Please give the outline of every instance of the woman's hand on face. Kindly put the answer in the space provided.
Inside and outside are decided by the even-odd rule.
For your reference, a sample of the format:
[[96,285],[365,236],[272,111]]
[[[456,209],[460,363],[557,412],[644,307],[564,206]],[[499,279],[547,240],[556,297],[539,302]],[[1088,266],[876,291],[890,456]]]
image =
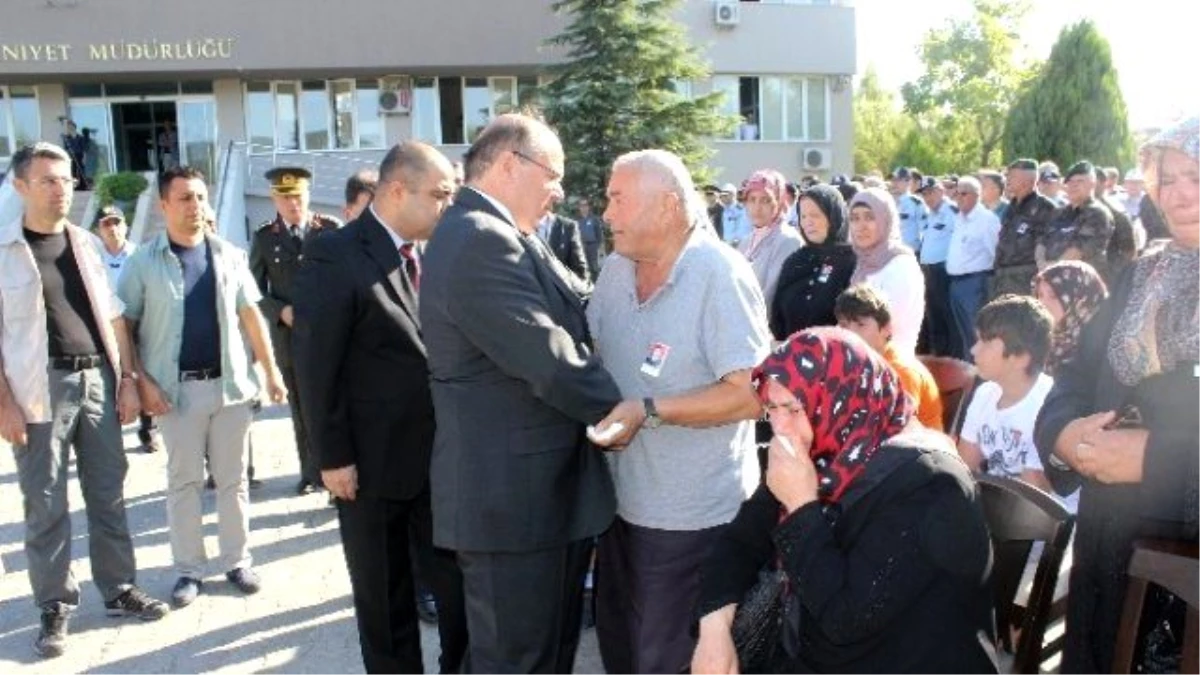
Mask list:
[[[776,436],[770,443],[767,473],[767,487],[779,502],[783,504],[789,514],[803,506],[817,499],[818,478],[815,467],[808,454],[808,447],[798,446],[794,455],[785,448],[780,437]],[[793,439],[792,445],[796,445]]]
[[729,605],[702,618],[700,622],[700,634],[693,656],[691,667],[691,673],[734,675],[739,674],[739,664],[735,647],[733,641],[731,628],[735,605]]

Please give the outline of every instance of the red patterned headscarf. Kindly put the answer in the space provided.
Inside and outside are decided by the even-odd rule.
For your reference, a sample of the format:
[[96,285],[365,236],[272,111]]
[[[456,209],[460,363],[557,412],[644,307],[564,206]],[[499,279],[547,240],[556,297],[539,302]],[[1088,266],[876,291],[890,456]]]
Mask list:
[[744,189],[747,195],[754,191],[762,191],[774,198],[776,205],[776,211],[773,215],[771,225],[775,224],[783,217],[786,210],[784,199],[786,188],[786,180],[782,174],[777,171],[769,169],[763,169],[755,172],[744,182]]
[[753,371],[754,387],[765,404],[767,384],[770,379],[787,388],[796,398],[812,426],[814,437],[809,453],[817,469],[819,479],[818,496],[822,503],[836,503],[885,441],[899,433],[912,417],[913,409],[909,399],[903,392],[898,377],[883,359],[854,334],[840,328],[823,327],[808,329],[794,334]]

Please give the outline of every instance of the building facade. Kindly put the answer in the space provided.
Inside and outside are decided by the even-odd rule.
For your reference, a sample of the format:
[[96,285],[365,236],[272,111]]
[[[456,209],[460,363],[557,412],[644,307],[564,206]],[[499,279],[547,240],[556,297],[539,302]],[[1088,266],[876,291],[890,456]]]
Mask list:
[[[549,10],[553,0],[212,0],[188,3],[148,3],[143,0],[4,0],[0,15],[0,169],[19,144],[35,139],[59,141],[68,119],[91,134],[96,174],[117,170],[154,171],[176,162],[198,166],[214,179],[223,154],[237,149],[247,154],[247,195],[266,195],[260,173],[272,164],[298,163],[315,169],[315,202],[338,203],[343,182],[354,169],[377,162],[388,145],[409,138],[425,139],[457,158],[492,116],[536,101],[545,68],[563,55],[544,44],[566,21]],[[711,65],[712,78],[679,85],[694,94],[724,90],[726,110],[744,120],[734,134],[711,141],[720,181],[738,182],[756,168],[776,167],[791,177],[851,171],[853,136],[851,77],[856,70],[854,8],[839,0],[778,0],[772,1],[686,0],[678,17]]]

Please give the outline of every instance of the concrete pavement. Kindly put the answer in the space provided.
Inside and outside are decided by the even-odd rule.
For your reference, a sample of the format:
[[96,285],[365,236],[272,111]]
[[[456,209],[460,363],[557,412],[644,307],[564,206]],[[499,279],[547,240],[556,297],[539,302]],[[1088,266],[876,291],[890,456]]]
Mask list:
[[[335,511],[327,506],[324,494],[296,497],[297,464],[287,407],[264,409],[251,429],[257,475],[266,485],[251,493],[251,550],[265,586],[257,596],[243,597],[224,578],[222,570],[211,569],[197,602],[154,623],[106,617],[89,570],[86,517],[73,462],[70,477],[73,570],[82,587],[81,605],[72,618],[66,654],[56,660],[41,660],[31,649],[38,630],[38,613],[32,601],[23,546],[24,529],[21,501],[12,449],[0,440],[0,670],[9,675],[70,672],[81,673],[363,673],[348,579],[341,548]],[[137,554],[139,585],[156,597],[167,600],[173,583],[165,507],[165,455],[140,453],[132,430],[124,437],[130,466],[126,486],[127,512]],[[584,632],[575,672],[602,673],[593,629]],[[211,492],[205,495],[205,536],[210,558],[216,558],[216,520]],[[437,630],[421,625],[426,672],[436,672]]]

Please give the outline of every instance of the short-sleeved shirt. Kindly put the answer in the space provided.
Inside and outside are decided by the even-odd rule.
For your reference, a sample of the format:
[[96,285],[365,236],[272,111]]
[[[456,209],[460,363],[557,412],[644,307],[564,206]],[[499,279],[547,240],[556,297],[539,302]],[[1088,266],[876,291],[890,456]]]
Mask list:
[[931,373],[915,356],[902,354],[895,349],[889,342],[882,354],[900,379],[902,390],[915,401],[916,418],[926,427],[938,431],[944,431],[944,411],[939,389]]
[[[180,391],[179,375],[185,316],[185,282],[183,268],[176,254],[172,252],[167,234],[162,232],[140,247],[127,262],[120,278],[118,293],[125,306],[124,316],[137,324],[137,348],[145,370],[157,382],[173,405],[177,405]],[[260,385],[247,345],[240,331],[240,309],[257,305],[262,296],[250,270],[245,253],[225,240],[209,234],[206,239],[211,252],[211,265],[215,279],[217,317],[219,328],[223,401],[227,405],[245,401],[256,395]]]
[[937,209],[930,209],[926,211],[922,218],[919,258],[922,265],[929,265],[945,263],[959,216],[959,209],[953,202],[944,199]]
[[[1039,375],[1033,387],[1021,401],[1002,409],[998,407],[1002,394],[1001,386],[994,382],[985,382],[978,387],[968,408],[960,438],[977,445],[987,464],[987,474],[1018,479],[1023,470],[1044,471],[1033,437],[1035,422],[1046,397],[1053,386],[1053,379],[1044,373]],[[1067,506],[1074,512],[1078,499],[1077,494],[1066,499]]]
[[[713,385],[727,374],[756,366],[768,354],[770,343],[763,296],[749,263],[738,252],[720,242],[710,231],[694,230],[664,285],[643,303],[636,297],[635,262],[614,253],[602,269],[586,313],[597,352],[626,399],[656,398],[691,393]],[[753,422],[745,421],[701,429],[664,424],[656,429],[642,428],[625,450],[606,453],[615,484],[620,517],[635,525],[662,530],[693,531],[728,523],[759,482]]]

